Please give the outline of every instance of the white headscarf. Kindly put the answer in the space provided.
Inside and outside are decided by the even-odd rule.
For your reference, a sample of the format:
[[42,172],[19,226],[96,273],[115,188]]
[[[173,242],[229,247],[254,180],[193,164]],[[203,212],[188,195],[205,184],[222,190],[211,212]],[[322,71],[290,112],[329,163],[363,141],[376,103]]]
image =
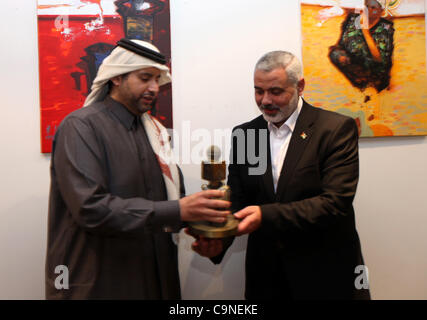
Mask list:
[[[110,55],[103,60],[92,86],[91,92],[85,101],[84,107],[89,105],[95,102],[104,100],[108,93],[108,81],[117,76],[145,68],[154,67],[161,71],[159,82],[160,86],[171,82],[171,75],[167,66],[156,62],[148,58],[144,57],[124,48],[118,46],[112,51]],[[147,113],[143,113],[141,119],[144,126],[150,143],[157,158],[163,176],[167,191],[168,200],[175,200],[180,198],[180,181],[178,169],[173,159],[171,148],[169,142],[169,135],[165,127],[156,119]],[[133,39],[132,41],[137,44],[160,53],[160,51],[153,45],[147,42]]]
[[[160,86],[171,82],[171,76],[168,67],[121,47],[117,46],[111,53],[109,56],[104,59],[99,69],[91,88],[91,92],[85,100],[84,106],[87,106],[95,102],[104,100],[104,99],[108,93],[108,81],[113,78],[120,75],[145,68],[154,67],[161,71],[159,82]],[[155,46],[150,43],[144,41],[132,39],[135,43],[157,52],[160,52]]]

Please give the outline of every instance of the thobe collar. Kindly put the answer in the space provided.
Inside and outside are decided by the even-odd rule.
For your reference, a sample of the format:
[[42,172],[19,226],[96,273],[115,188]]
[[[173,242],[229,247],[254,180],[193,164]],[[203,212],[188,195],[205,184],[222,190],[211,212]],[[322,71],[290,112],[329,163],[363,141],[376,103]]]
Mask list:
[[124,105],[110,97],[111,96],[107,96],[104,100],[104,102],[109,109],[113,114],[122,124],[126,129],[130,130],[136,128],[138,122],[138,118],[140,118],[129,111]]

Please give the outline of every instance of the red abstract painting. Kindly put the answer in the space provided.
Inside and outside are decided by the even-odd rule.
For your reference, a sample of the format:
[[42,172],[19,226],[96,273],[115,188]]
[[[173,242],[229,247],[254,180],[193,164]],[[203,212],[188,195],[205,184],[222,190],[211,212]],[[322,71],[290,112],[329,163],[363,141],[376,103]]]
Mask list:
[[[124,37],[131,39],[138,39],[154,43],[170,62],[171,55],[170,42],[170,25],[169,0],[51,0],[38,0],[38,33],[39,55],[40,95],[41,127],[41,152],[46,153],[51,152],[52,141],[57,128],[65,116],[77,109],[82,107],[99,67],[103,60],[115,46],[117,41]],[[162,87],[156,108],[151,112],[168,128],[172,128],[172,99],[171,84]]]

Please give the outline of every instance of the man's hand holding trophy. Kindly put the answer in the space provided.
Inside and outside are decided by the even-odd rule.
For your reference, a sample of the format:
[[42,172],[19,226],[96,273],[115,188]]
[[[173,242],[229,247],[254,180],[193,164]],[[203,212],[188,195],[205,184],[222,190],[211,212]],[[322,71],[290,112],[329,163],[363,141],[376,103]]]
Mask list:
[[[212,222],[208,221],[190,222],[189,227],[184,231],[196,239],[192,245],[192,249],[203,256],[210,257],[214,257],[220,254],[223,250],[223,239],[237,235],[239,221],[230,213],[223,222]],[[207,151],[207,161],[203,161],[201,165],[201,173],[202,179],[207,180],[209,184],[202,184],[202,190],[218,190],[223,191],[223,196],[218,199],[230,201],[231,195],[231,188],[224,183],[226,175],[226,165],[225,161],[220,161],[221,155],[221,150],[216,146],[210,146]]]

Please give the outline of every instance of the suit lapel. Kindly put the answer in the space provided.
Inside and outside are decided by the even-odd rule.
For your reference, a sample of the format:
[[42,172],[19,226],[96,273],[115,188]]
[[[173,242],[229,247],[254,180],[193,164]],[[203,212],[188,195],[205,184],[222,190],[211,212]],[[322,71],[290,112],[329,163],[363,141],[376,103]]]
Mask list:
[[308,104],[304,100],[302,109],[295,126],[286,155],[279,178],[275,200],[278,201],[285,190],[292,176],[296,166],[307,145],[310,140],[314,128],[313,124],[317,115],[316,109]]
[[267,130],[267,166],[266,171],[264,175],[262,175],[262,178],[267,197],[269,198],[269,202],[274,202],[274,197],[275,193],[274,188],[274,184],[272,174],[272,170],[270,144],[270,133],[268,129]]
[[[270,132],[268,129],[268,123],[264,119],[262,115],[261,115],[258,120],[255,126],[255,129],[259,130],[267,130],[267,161],[266,172],[260,176],[261,182],[263,185],[265,193],[269,200],[268,202],[274,202],[274,186],[273,182],[271,162],[270,143]],[[257,144],[262,143],[262,141],[258,139]],[[260,137],[260,135],[257,136]],[[261,150],[261,148],[258,149]]]

